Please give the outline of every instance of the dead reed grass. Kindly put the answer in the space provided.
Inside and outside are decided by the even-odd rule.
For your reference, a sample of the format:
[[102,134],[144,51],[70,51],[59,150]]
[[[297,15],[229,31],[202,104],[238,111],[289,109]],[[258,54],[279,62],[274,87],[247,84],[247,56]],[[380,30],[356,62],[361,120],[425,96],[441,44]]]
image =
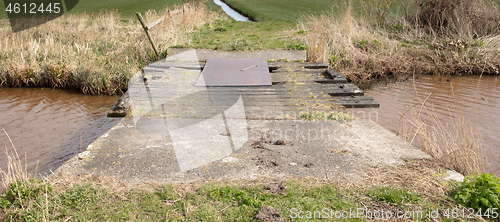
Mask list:
[[[444,1],[418,0],[415,6],[416,10],[405,10],[407,15],[403,18],[392,15],[371,16],[361,17],[354,14],[351,6],[343,7],[340,13],[333,13],[307,17],[300,23],[300,27],[308,33],[303,40],[308,46],[308,60],[316,62],[326,62],[343,73],[349,80],[365,88],[370,86],[373,81],[410,78],[412,74],[423,75],[444,73],[448,75],[463,74],[473,74],[496,75],[500,74],[500,11],[498,5],[487,0],[448,0]],[[435,2],[435,5],[424,4],[424,2]],[[447,21],[444,17],[452,15]],[[383,9],[380,13],[387,13]],[[379,20],[384,17],[384,21]]]
[[420,7],[416,7],[418,12],[413,15],[407,16],[407,20],[414,25],[418,26],[428,33],[440,36],[458,36],[465,39],[473,37],[495,35],[499,33],[500,29],[500,14],[498,5],[494,1],[476,0],[420,0],[414,2]]
[[[428,101],[432,96],[432,92],[425,99],[415,96],[419,101],[409,101],[402,116],[402,123],[398,133],[411,143],[419,147],[420,149],[446,165],[447,167],[455,170],[464,175],[478,174],[487,172],[487,160],[484,148],[481,143],[481,136],[479,131],[465,116],[464,105],[455,98],[454,107],[448,107],[449,113],[449,118],[440,117],[433,108],[432,104],[428,105]],[[450,110],[456,110],[459,114],[453,114]]]
[[[117,12],[111,11],[94,14],[67,14],[50,22],[18,33],[12,33],[11,29],[5,21],[0,27],[0,86],[26,87],[75,88],[86,94],[121,94],[126,91],[129,78],[139,70],[157,59],[138,21],[123,18]],[[151,30],[153,37],[164,56],[168,47],[181,44],[189,40],[187,36],[195,28],[220,17],[215,13],[207,10],[205,5],[201,3],[197,4],[187,3],[161,12],[151,11],[146,13],[146,19],[149,23],[166,13],[166,20]],[[20,20],[17,25],[22,25],[30,20]],[[169,13],[177,10],[181,13]]]
[[442,179],[446,174],[445,168],[441,162],[434,160],[430,160],[411,160],[398,166],[382,166],[371,169],[366,169],[367,178],[362,185],[361,188],[365,187],[384,186],[394,186],[406,189],[419,194],[423,194],[424,197],[436,200],[440,197],[445,195],[450,188],[450,187],[445,184]]
[[3,131],[9,140],[12,147],[12,151],[11,149],[10,153],[6,145],[5,148],[5,152],[7,159],[7,167],[6,171],[0,168],[0,194],[4,190],[8,188],[11,183],[17,181],[27,181],[34,177],[28,173],[26,161],[24,167],[17,151],[12,141],[7,133],[4,128]]

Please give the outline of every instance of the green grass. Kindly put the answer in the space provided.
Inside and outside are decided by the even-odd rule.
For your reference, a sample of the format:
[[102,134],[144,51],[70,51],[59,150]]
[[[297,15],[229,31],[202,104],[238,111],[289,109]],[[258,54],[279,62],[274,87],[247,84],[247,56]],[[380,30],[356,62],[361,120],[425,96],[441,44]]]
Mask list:
[[[333,10],[337,11],[341,8],[347,6],[347,1],[335,0],[296,0],[292,1],[286,0],[276,0],[272,1],[264,0],[224,0],[230,5],[236,8],[240,11],[258,21],[295,21],[299,19],[304,15],[317,15],[321,13],[329,13]],[[370,3],[375,4],[378,2],[384,3],[384,0],[354,0],[352,2],[352,6],[355,12],[361,13],[363,10],[363,2],[366,4]],[[407,0],[398,0],[400,1],[395,1],[390,10],[393,14],[402,15],[404,14],[401,5],[401,1],[407,6],[411,4],[411,1]]]
[[[78,4],[69,12],[72,13],[96,13],[102,10],[117,10],[122,16],[127,17],[135,17],[135,12],[140,12],[143,14],[149,10],[154,10],[158,11],[165,8],[175,5],[179,5],[184,2],[181,0],[151,0],[147,1],[129,0],[80,0]],[[210,10],[217,11],[222,11],[219,6],[212,2],[207,0],[205,3]],[[5,10],[5,6],[2,2],[0,5],[0,19],[7,18],[7,13]]]
[[[425,215],[436,208],[443,209],[458,207],[445,195],[439,197],[421,198],[426,194],[418,194],[402,189],[392,187],[378,186],[363,190],[352,188],[342,188],[332,185],[303,180],[289,180],[283,183],[284,191],[280,193],[273,193],[266,189],[267,185],[247,185],[212,183],[203,184],[197,187],[189,187],[170,185],[164,185],[149,191],[137,189],[126,191],[115,191],[88,184],[73,185],[69,187],[53,187],[47,183],[32,180],[30,183],[21,182],[17,185],[12,185],[4,194],[0,195],[0,220],[27,221],[70,221],[131,221],[255,221],[255,216],[260,208],[265,205],[270,206],[278,210],[285,220],[290,219],[297,221],[309,221],[308,214],[313,217],[315,211],[317,220],[319,215],[325,217],[324,208],[328,212],[356,210],[361,207],[372,211],[421,211]],[[336,221],[365,221],[364,215],[357,218],[332,218]],[[299,211],[302,218],[297,218]]]
[[192,38],[189,44],[181,47],[198,48],[211,49],[227,51],[253,51],[269,49],[305,49],[305,46],[298,40],[299,34],[293,31],[296,27],[295,23],[275,21],[263,22],[256,23],[252,22],[236,22],[232,20],[219,20],[215,23],[207,24],[192,34]]
[[372,197],[374,199],[385,203],[397,205],[403,205],[406,203],[417,203],[419,199],[420,198],[416,195],[408,191],[403,189],[399,189],[391,187],[373,187],[373,188],[367,191],[368,196]]
[[[106,221],[133,220],[162,221],[167,218],[171,221],[181,221],[185,219],[189,221],[253,221],[258,210],[264,205],[269,205],[279,210],[284,217],[290,214],[289,209],[294,208],[305,211],[319,211],[325,208],[339,210],[354,209],[362,206],[357,203],[343,198],[342,195],[346,195],[330,184],[315,188],[307,188],[296,181],[290,181],[285,184],[286,188],[286,195],[269,193],[260,186],[218,185],[214,183],[203,185],[196,190],[180,197],[175,186],[163,186],[153,191],[133,190],[128,192],[114,193],[108,190],[88,185],[75,185],[59,194],[55,195],[48,188],[47,203],[45,190],[30,193],[37,193],[20,199],[13,196],[10,203],[0,208],[8,209],[7,218],[12,217],[16,220],[31,219],[37,221],[43,220],[44,210],[49,212],[48,220],[65,220],[69,218],[73,221],[88,221],[93,220]],[[29,185],[23,182],[24,190],[39,190],[36,183]]]

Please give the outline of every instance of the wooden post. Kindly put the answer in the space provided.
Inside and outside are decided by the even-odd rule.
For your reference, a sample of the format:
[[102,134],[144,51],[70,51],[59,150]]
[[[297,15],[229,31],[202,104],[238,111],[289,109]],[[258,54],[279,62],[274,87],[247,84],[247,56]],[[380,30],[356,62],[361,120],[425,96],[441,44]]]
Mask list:
[[157,48],[153,41],[153,40],[150,35],[149,30],[145,23],[144,22],[143,18],[140,13],[141,12],[136,12],[136,14],[146,34],[152,46],[154,51],[157,56],[158,57],[159,57],[159,53]]

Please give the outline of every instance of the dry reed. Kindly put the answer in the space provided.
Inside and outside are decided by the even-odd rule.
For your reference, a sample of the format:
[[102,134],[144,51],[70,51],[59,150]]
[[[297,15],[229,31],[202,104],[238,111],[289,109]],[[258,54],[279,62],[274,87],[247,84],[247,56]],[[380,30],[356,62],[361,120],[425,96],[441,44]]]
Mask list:
[[3,130],[5,134],[9,140],[13,150],[9,153],[7,146],[5,144],[5,151],[7,159],[7,170],[5,171],[0,168],[0,191],[8,188],[11,183],[17,181],[28,181],[33,176],[28,173],[26,162],[23,168],[23,165],[16,149],[10,137],[4,129]]
[[[42,25],[13,34],[5,20],[0,27],[0,86],[24,87],[25,86],[59,88],[72,88],[77,89],[87,94],[120,94],[126,91],[129,78],[135,73],[149,63],[157,60],[140,24],[134,20],[123,19],[116,11],[93,14],[68,14]],[[220,16],[206,9],[205,5],[201,3],[196,5],[187,3],[173,8],[181,13],[174,14],[166,10],[162,12],[150,11],[146,13],[146,21],[151,22],[165,13],[166,17],[163,23],[153,28],[152,35],[164,56],[167,47],[182,44],[188,40],[188,35],[193,29]],[[29,22],[27,19],[18,22]]]
[[441,36],[458,36],[462,38],[467,38],[499,34],[500,28],[500,14],[498,6],[495,2],[487,0],[420,0],[414,2],[420,7],[416,7],[419,11],[414,15],[408,16],[407,20],[415,25],[420,27],[429,33]]
[[[468,5],[466,0],[446,0],[460,2],[460,10],[451,6],[450,13],[454,13],[455,17],[447,23],[424,23],[423,16],[429,13],[429,7],[412,12],[408,12],[405,18],[393,18],[396,16],[382,16],[386,21],[371,21],[381,16],[363,17],[355,16],[351,6],[341,8],[339,13],[333,13],[307,17],[300,24],[300,28],[310,33],[302,39],[309,47],[308,60],[316,62],[326,62],[343,73],[349,80],[363,87],[369,86],[374,81],[398,78],[407,79],[414,73],[418,75],[437,74],[445,73],[446,75],[461,74],[475,74],[496,75],[500,74],[500,11],[498,5],[485,0],[478,0]],[[438,24],[441,35],[436,34]],[[464,10],[470,12],[460,14]],[[459,24],[458,20],[465,22]]]
[[[481,136],[479,130],[473,126],[465,116],[464,109],[464,105],[460,103],[455,99],[454,103],[454,107],[449,108],[449,118],[439,117],[431,105],[427,105],[428,101],[432,96],[432,92],[423,101],[417,94],[418,101],[409,101],[402,116],[402,123],[399,130],[399,134],[428,154],[443,163],[448,167],[464,175],[469,175],[477,173],[484,173],[487,169],[487,160],[484,148],[481,143]],[[450,109],[456,110],[455,116]]]

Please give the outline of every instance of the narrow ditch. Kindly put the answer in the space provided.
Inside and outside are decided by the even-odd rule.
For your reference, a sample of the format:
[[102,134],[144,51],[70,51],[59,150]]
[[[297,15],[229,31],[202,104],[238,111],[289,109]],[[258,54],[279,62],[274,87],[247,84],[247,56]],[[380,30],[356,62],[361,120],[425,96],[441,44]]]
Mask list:
[[214,0],[214,3],[221,7],[224,12],[229,16],[235,20],[238,21],[253,21],[252,19],[241,14],[227,4],[222,0]]

